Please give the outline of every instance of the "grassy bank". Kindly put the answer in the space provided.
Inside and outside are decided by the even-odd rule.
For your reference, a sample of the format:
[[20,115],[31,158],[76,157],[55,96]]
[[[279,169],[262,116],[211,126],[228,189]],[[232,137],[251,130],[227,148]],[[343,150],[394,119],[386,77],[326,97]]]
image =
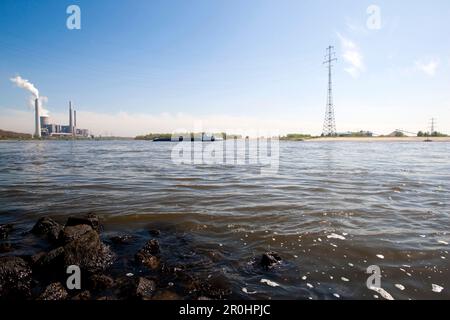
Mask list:
[[30,140],[32,139],[32,135],[30,134],[19,133],[15,132],[2,130],[0,128],[0,140]]

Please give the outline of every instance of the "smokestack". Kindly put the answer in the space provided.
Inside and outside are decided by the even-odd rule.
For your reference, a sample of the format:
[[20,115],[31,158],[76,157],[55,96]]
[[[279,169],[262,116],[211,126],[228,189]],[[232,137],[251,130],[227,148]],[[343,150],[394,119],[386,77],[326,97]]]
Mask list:
[[35,138],[41,138],[41,128],[39,106],[39,99],[35,99]]
[[76,128],[77,127],[77,123],[76,110],[74,110],[74,127]]
[[72,105],[70,100],[69,103],[69,129],[71,134],[75,133],[74,132],[73,127],[73,120]]

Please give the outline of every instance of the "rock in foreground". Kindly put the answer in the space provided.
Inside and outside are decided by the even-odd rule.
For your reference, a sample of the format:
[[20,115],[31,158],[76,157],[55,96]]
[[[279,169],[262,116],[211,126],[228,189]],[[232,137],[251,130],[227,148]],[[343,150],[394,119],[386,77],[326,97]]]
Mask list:
[[78,239],[87,233],[93,230],[91,226],[82,224],[84,225],[68,226],[66,226],[63,231],[61,231],[59,238],[60,238],[60,242],[63,244],[67,244],[73,241]]
[[69,217],[66,223],[66,227],[68,227],[80,225],[89,225],[93,229],[97,231],[100,231],[100,225],[99,220],[97,216],[93,214],[87,214],[89,215],[77,217],[79,216],[77,216]]
[[136,296],[141,299],[150,299],[156,288],[156,284],[155,281],[141,277],[136,281]]
[[64,300],[68,298],[68,294],[66,290],[61,283],[53,283],[48,286],[47,287],[44,292],[39,298],[39,300]]
[[117,284],[119,291],[119,297],[127,299],[134,299],[147,300],[151,299],[156,289],[156,283],[154,280],[148,279],[144,277],[140,277],[134,278],[123,278],[119,279]]
[[33,268],[41,272],[56,272],[60,273],[65,272],[65,268],[72,265],[79,266],[83,272],[92,273],[103,272],[113,263],[114,255],[108,246],[102,243],[97,232],[93,230],[90,226],[85,225],[80,227],[68,227],[73,229],[63,231],[61,240],[68,243],[54,249],[47,253],[41,253],[30,258],[34,261]]
[[158,256],[157,256],[160,252],[159,242],[157,240],[153,239],[153,240],[148,241],[142,249],[138,251],[138,252],[135,257],[137,263],[140,263],[153,270],[159,268],[160,264],[160,260]]
[[262,255],[261,262],[261,266],[264,268],[268,268],[268,269],[272,268],[276,265],[280,263],[282,259],[281,258],[276,252],[267,252]]
[[[189,252],[189,259],[180,263],[173,261],[170,250],[174,244],[163,242],[169,250],[162,253],[158,240],[151,239],[137,252],[135,246],[140,237],[126,234],[108,238],[108,242],[119,254],[118,259],[108,246],[102,242],[100,237],[98,219],[92,216],[70,218],[64,226],[47,217],[41,218],[32,229],[32,233],[50,241],[43,245],[43,241],[31,236],[26,239],[38,243],[28,255],[19,257],[0,257],[0,299],[77,300],[110,300],[123,299],[140,300],[161,299],[165,300],[186,298],[195,299],[202,297],[210,299],[225,299],[230,296],[231,290],[226,278],[209,274],[207,279],[202,280],[192,275],[191,270],[198,263],[204,265],[214,261],[220,261],[221,254],[215,252],[201,261],[203,255],[191,257],[192,247],[182,251]],[[70,290],[64,286],[68,278],[67,267],[73,265],[80,267],[80,290]],[[166,241],[166,237],[160,237],[159,231],[150,233],[162,241]],[[2,236],[7,237],[8,227],[1,226]],[[185,240],[174,245],[186,245]],[[274,253],[269,256],[276,260]],[[0,244],[7,244],[4,240]],[[110,268],[115,260],[115,265]]]
[[44,236],[48,238],[48,240],[53,241],[51,242],[57,241],[60,233],[62,229],[62,226],[58,223],[50,218],[46,217],[42,217],[44,218],[40,218],[31,231],[31,233],[32,233],[39,236]]
[[93,274],[89,279],[89,287],[95,291],[101,291],[112,288],[114,284],[114,279],[106,275],[100,274]]
[[65,266],[76,265],[80,267],[84,271],[92,273],[101,272],[108,268],[113,263],[114,255],[109,248],[109,247],[102,243],[97,232],[91,230],[64,246],[64,262]]
[[5,299],[27,298],[30,295],[31,277],[32,273],[31,269],[27,263],[22,259],[18,257],[0,257],[0,298]]
[[0,240],[4,240],[8,238],[9,234],[13,228],[13,226],[9,224],[3,224],[5,225],[0,225]]

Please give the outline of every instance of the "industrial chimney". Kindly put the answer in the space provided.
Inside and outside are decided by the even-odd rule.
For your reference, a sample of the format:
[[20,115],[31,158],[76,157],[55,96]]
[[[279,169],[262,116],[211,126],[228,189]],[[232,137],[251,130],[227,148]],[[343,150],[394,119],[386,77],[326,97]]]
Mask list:
[[41,138],[41,125],[40,120],[39,103],[39,99],[35,99],[35,138]]
[[74,131],[73,122],[73,118],[72,105],[70,100],[69,103],[69,129],[71,134],[73,135]]
[[77,125],[77,119],[76,110],[74,110],[74,135],[78,134],[77,133],[77,129],[76,131]]

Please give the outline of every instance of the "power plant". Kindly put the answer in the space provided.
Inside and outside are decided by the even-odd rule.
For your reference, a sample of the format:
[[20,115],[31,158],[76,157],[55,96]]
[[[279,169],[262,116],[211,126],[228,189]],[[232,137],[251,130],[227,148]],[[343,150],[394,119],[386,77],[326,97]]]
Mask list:
[[35,137],[82,137],[86,138],[89,137],[89,131],[86,129],[77,129],[76,111],[72,106],[72,101],[69,102],[69,125],[63,125],[50,123],[48,115],[40,115],[39,99],[35,99]]

